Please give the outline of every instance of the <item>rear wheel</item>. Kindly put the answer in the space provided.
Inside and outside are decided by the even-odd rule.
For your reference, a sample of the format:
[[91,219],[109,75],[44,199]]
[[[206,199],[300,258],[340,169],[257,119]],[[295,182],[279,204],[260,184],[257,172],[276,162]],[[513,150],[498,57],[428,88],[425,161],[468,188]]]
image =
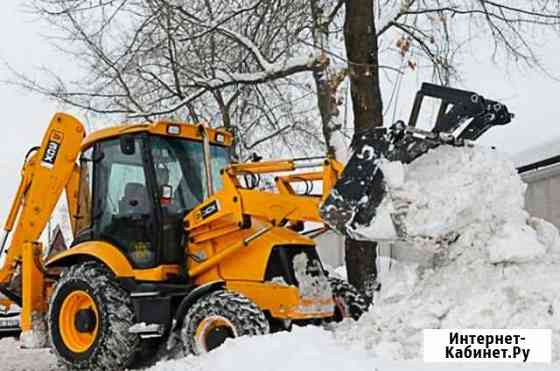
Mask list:
[[60,363],[71,369],[117,370],[126,368],[132,361],[136,353],[140,340],[138,335],[129,333],[128,329],[134,322],[134,313],[128,293],[117,284],[112,273],[102,264],[95,262],[86,262],[69,268],[58,282],[53,293],[49,307],[48,320],[51,345]]
[[248,298],[239,294],[228,291],[220,290],[209,294],[196,302],[187,312],[181,333],[181,337],[187,353],[202,354],[210,351],[222,345],[227,339],[247,335],[261,335],[269,332],[269,324],[263,312]]
[[329,277],[329,280],[333,294],[333,298],[335,302],[335,315],[333,319],[335,322],[339,322],[346,318],[351,318],[355,320],[359,319],[363,313],[367,312],[369,306],[367,301],[363,295],[353,286],[349,283],[341,279]]

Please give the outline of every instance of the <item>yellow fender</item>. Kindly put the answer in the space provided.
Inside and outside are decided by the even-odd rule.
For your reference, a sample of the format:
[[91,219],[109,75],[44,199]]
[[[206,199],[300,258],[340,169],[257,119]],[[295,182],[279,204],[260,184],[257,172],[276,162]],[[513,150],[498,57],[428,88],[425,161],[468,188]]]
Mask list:
[[118,277],[134,277],[135,273],[132,266],[124,254],[118,249],[109,243],[100,241],[87,241],[79,244],[61,253],[56,255],[44,264],[47,268],[52,267],[63,267],[72,265],[84,258],[92,258],[103,263]]

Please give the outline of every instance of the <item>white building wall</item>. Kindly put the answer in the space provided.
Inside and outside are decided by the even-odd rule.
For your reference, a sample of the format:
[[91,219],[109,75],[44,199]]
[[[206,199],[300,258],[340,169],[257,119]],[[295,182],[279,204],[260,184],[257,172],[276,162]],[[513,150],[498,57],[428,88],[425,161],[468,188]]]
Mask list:
[[526,203],[526,207],[530,214],[544,219],[553,223],[556,227],[560,228],[560,164],[559,164],[540,169],[535,170],[522,174],[522,178],[527,184],[527,190],[525,198]]
[[334,268],[338,267],[344,264],[344,238],[333,231],[328,231],[315,239],[317,246],[318,253],[320,257],[322,262],[329,265]]

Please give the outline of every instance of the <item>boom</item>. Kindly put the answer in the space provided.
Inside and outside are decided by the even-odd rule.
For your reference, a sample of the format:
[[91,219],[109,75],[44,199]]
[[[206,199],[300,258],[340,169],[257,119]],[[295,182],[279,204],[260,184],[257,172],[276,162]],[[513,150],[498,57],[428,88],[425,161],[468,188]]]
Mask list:
[[[313,158],[258,162],[245,164],[234,164],[222,170],[223,190],[216,193],[188,214],[186,218],[186,228],[188,232],[191,251],[197,251],[204,243],[241,230],[250,228],[252,217],[262,225],[257,232],[236,244],[228,247],[212,258],[199,264],[194,264],[189,271],[189,276],[195,276],[209,269],[253,240],[258,238],[274,227],[285,226],[296,229],[305,221],[323,223],[318,207],[326,198],[337,181],[344,166],[336,160],[324,158]],[[254,185],[249,187],[243,187],[238,178],[245,176],[251,177],[276,173],[285,173],[275,177],[276,192],[255,189]],[[299,182],[316,182],[321,181],[322,188],[319,195],[297,194],[292,185]],[[320,170],[298,173],[294,170],[320,167]],[[196,256],[190,256],[196,262]]]
[[[67,190],[67,197],[70,214],[74,216],[77,206],[77,188],[79,169],[76,161],[80,152],[80,146],[85,133],[83,125],[75,118],[66,114],[56,113],[51,121],[39,147],[33,148],[25,159],[21,175],[21,180],[4,227],[0,247],[0,257],[4,253],[6,245],[8,246],[3,264],[0,270],[0,291],[13,298],[14,294],[7,289],[16,268],[22,259],[23,244],[38,241],[63,191]],[[15,230],[9,243],[8,238],[15,225]]]

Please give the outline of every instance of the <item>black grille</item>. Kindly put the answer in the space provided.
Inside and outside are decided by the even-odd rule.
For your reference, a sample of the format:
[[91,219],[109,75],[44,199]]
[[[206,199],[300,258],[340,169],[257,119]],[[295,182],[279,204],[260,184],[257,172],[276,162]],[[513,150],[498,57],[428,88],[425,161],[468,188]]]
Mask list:
[[[265,281],[271,281],[275,278],[282,277],[287,284],[297,286],[298,283],[295,277],[293,262],[294,257],[302,253],[305,253],[308,259],[308,268],[312,265],[320,267],[321,271],[323,269],[316,249],[314,246],[306,245],[282,245],[273,247],[269,259],[265,275]],[[310,269],[308,273],[313,274],[312,272],[317,270]]]

